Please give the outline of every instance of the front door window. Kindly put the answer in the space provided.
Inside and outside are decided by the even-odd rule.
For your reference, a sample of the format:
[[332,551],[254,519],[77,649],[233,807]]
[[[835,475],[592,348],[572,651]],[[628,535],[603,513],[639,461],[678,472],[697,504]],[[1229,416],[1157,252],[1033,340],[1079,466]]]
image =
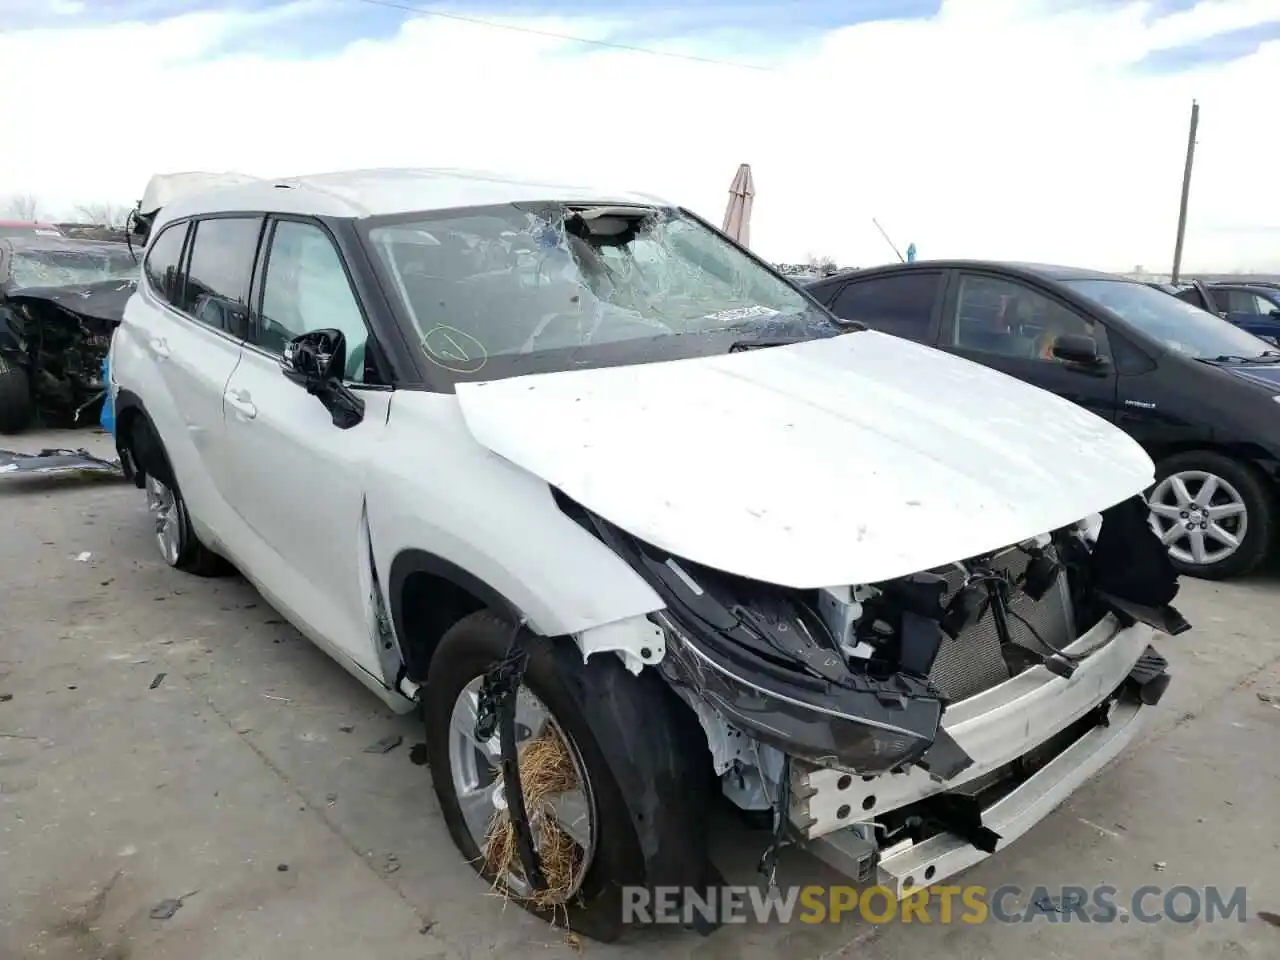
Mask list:
[[1072,334],[1092,337],[1097,342],[1099,357],[1110,357],[1105,328],[1026,285],[1009,279],[976,275],[962,275],[954,313],[944,329],[943,344],[960,349],[1015,359],[1028,359],[1058,362],[1051,351],[1058,336]]

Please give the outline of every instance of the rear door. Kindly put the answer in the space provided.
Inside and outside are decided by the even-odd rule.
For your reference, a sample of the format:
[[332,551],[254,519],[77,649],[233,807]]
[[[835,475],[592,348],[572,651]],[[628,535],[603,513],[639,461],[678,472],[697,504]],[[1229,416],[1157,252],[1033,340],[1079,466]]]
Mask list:
[[[254,547],[249,573],[270,600],[316,640],[381,679],[377,649],[371,631],[369,556],[364,513],[366,474],[379,457],[378,446],[385,434],[391,391],[366,346],[370,338],[364,312],[335,239],[321,223],[307,219],[272,219],[254,287],[254,310],[246,347],[225,391],[230,476],[228,486],[231,503]],[[346,384],[365,401],[364,420],[349,429],[337,428],[323,403],[285,375],[281,366],[283,347],[296,335],[324,328],[342,329],[347,348]]]
[[869,328],[924,344],[933,344],[936,339],[937,322],[942,298],[944,271],[912,269],[888,274],[852,278],[842,285],[825,285],[812,293],[838,317],[865,323]]
[[249,279],[263,218],[221,217],[169,225],[151,242],[143,268],[142,297],[130,300],[128,323],[141,333],[133,347],[144,353],[148,371],[141,398],[160,435],[199,533],[209,538],[213,547],[220,546],[232,525],[224,495],[227,455],[222,409],[224,388],[239,361],[247,314]]
[[[1113,422],[1116,418],[1118,377],[1107,328],[1081,313],[1048,291],[1009,276],[973,271],[957,271],[948,289],[937,345],[947,351],[995,369],[1066,398]],[[1063,333],[1093,336],[1103,363],[1095,368],[1058,361],[1051,353],[1052,340]]]

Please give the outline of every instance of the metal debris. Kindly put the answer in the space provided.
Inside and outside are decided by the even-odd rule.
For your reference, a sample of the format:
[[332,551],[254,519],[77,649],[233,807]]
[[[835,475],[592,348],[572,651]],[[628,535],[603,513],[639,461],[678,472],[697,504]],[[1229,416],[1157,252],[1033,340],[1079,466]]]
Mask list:
[[1154,869],[1158,872],[1164,871],[1167,865],[1167,863],[1163,861],[1158,861],[1153,864]]
[[1036,899],[1033,904],[1043,912],[1053,912],[1065,915],[1085,905],[1085,898],[1077,893],[1070,893],[1062,896],[1047,896]]
[[149,686],[149,689],[154,690],[159,687],[167,675],[166,673],[162,672],[157,674]]
[[179,898],[162,900],[151,909],[149,915],[152,919],[165,920],[172,918],[184,904],[185,900],[195,895],[199,891],[193,891]]
[[42,449],[36,453],[27,453],[0,449],[0,479],[40,476],[67,475],[124,477],[119,461],[110,461],[94,456],[84,449],[58,449]]
[[386,754],[400,745],[403,741],[403,737],[399,734],[391,734],[364,748],[364,753],[379,754]]

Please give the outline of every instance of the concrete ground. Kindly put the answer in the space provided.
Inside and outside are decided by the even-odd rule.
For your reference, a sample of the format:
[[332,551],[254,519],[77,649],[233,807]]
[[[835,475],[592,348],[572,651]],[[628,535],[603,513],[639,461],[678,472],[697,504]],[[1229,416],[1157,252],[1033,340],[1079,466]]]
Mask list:
[[[0,483],[0,846],[0,959],[115,960],[345,958],[393,960],[490,956],[611,956],[847,958],[1093,958],[1109,948],[1116,956],[1158,959],[1280,957],[1280,927],[1255,913],[1280,914],[1277,746],[1280,722],[1280,577],[1230,584],[1186,581],[1177,604],[1197,629],[1163,644],[1176,679],[1138,744],[1028,836],[966,875],[964,882],[1022,888],[1006,906],[1022,910],[1036,886],[1112,884],[1121,903],[1144,884],[1247,887],[1247,921],[1109,925],[1038,921],[1016,926],[900,923],[730,926],[707,938],[665,928],[623,948],[575,943],[494,897],[459,859],[440,820],[426,769],[409,760],[420,734],[413,719],[397,717],[293,630],[242,580],[200,580],[164,568],[150,540],[140,491],[119,482]],[[10,439],[24,449],[68,445],[110,450],[107,437],[84,432]],[[785,860],[781,884],[822,882],[833,878],[803,853]],[[760,844],[727,828],[716,844],[754,862]],[[364,749],[391,733],[404,742],[384,755]]]

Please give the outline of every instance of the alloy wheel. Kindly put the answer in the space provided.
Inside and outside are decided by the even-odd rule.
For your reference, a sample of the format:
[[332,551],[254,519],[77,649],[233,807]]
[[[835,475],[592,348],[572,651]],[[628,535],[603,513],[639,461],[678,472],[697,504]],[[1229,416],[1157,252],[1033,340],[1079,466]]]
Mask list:
[[173,490],[153,476],[147,475],[145,489],[148,509],[154,522],[154,536],[162,557],[169,566],[176,566],[180,558],[182,546],[182,526],[183,516],[180,500]]
[[[517,753],[522,761],[531,745],[552,738],[565,750],[571,763],[570,787],[547,796],[539,796],[531,803],[530,772],[521,764],[528,814],[536,848],[550,822],[577,848],[568,882],[557,886],[558,900],[567,901],[579,890],[593,860],[597,839],[597,821],[590,781],[577,748],[543,702],[527,686],[521,685],[516,696],[515,718]],[[478,741],[475,731],[482,677],[476,677],[461,690],[452,710],[449,735],[449,774],[468,832],[484,857],[492,830],[505,817],[506,801],[499,770],[500,746],[497,732],[487,741]],[[529,897],[535,892],[518,870],[507,869],[498,876],[505,888],[515,897]]]
[[1248,532],[1248,511],[1241,493],[1224,478],[1208,471],[1198,470],[1182,470],[1167,477],[1156,485],[1148,499],[1151,525],[1174,559],[1186,564],[1202,566],[1220,562],[1237,553]]

